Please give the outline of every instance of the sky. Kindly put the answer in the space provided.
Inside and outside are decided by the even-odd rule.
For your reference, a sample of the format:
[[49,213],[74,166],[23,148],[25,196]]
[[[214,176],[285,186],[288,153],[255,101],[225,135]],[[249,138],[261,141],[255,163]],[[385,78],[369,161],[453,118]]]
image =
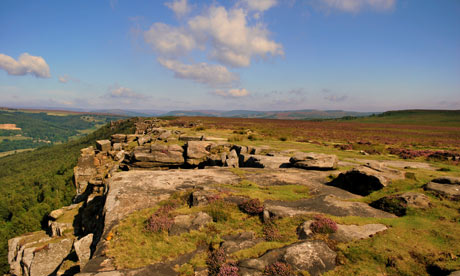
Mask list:
[[228,0],[224,1],[168,0],[47,0],[43,1],[1,0],[0,5],[0,106],[99,110],[104,109],[157,110],[292,110],[307,109],[369,111],[374,112],[403,109],[460,109],[460,0]]

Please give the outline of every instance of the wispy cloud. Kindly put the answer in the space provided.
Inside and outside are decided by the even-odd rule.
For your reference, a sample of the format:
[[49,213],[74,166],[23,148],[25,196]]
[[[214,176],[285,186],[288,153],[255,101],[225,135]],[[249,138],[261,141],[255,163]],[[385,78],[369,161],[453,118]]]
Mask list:
[[110,86],[108,89],[107,94],[105,94],[105,97],[115,99],[127,99],[140,100],[148,98],[148,97],[142,94],[136,92],[130,88],[125,87],[117,85],[113,85],[115,86]]
[[384,11],[391,10],[396,5],[396,0],[319,0],[319,3],[325,8],[341,10],[341,11],[348,12],[356,13],[364,9],[368,8],[379,11]]
[[23,76],[29,74],[33,75],[38,78],[51,78],[49,66],[43,58],[39,56],[33,56],[26,53],[22,53],[19,57],[17,61],[13,58],[9,56],[4,54],[0,54],[0,68],[6,71],[10,75],[14,75]]

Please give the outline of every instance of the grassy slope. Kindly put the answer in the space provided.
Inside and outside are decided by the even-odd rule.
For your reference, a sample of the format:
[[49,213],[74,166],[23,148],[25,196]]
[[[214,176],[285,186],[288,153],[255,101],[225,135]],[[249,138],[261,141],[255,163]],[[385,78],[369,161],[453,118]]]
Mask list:
[[444,126],[460,127],[460,110],[404,110],[402,111],[390,111],[383,113],[379,115],[360,118],[353,120],[359,122],[372,123],[399,124],[411,125]]
[[115,133],[133,133],[133,123],[124,123],[112,131],[108,125],[85,137],[67,143],[49,147],[40,148],[34,151],[21,153],[1,158],[0,159],[0,274],[6,273],[8,269],[7,260],[7,240],[13,237],[27,232],[40,230],[42,217],[54,209],[59,208],[70,203],[75,191],[73,180],[73,169],[80,153],[80,149],[95,144],[96,140],[106,138]]

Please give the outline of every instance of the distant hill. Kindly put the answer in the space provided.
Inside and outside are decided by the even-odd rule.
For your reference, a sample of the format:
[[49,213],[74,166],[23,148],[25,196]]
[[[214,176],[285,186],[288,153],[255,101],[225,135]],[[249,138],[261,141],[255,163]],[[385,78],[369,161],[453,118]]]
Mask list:
[[422,125],[445,126],[460,127],[460,110],[400,110],[398,111],[388,111],[377,115],[359,118],[344,118],[358,121],[356,122],[375,123],[399,124],[412,125]]
[[224,111],[210,110],[200,110],[188,111],[178,110],[176,111],[171,111],[161,115],[164,116],[188,116],[221,117],[253,118],[274,119],[291,119],[295,120],[302,119],[334,119],[348,116],[359,117],[367,116],[378,113],[374,112],[358,112],[338,110],[304,110],[282,111],[263,111],[241,110]]

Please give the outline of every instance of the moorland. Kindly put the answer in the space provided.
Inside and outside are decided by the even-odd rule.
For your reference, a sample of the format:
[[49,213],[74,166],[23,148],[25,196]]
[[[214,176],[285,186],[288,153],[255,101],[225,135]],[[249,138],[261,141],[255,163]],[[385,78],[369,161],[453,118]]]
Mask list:
[[[460,269],[459,226],[459,203],[424,189],[425,185],[436,177],[459,177],[460,127],[460,111],[400,111],[362,118],[349,117],[337,120],[305,121],[203,117],[161,117],[162,127],[180,135],[218,137],[241,146],[270,149],[266,154],[285,152],[310,152],[336,155],[341,163],[336,170],[306,176],[321,179],[319,184],[336,179],[339,175],[361,164],[378,161],[403,173],[404,177],[366,195],[347,199],[347,202],[369,204],[382,198],[407,192],[420,193],[428,198],[429,208],[407,208],[405,215],[399,217],[383,216],[367,217],[347,215],[325,214],[336,223],[346,225],[382,224],[389,229],[370,238],[346,243],[335,242],[327,235],[316,235],[315,239],[324,241],[337,253],[337,267],[325,274],[333,275],[445,275]],[[237,262],[260,256],[270,249],[281,248],[297,241],[296,230],[300,223],[312,219],[313,215],[288,216],[274,220],[275,230],[255,216],[242,212],[237,206],[218,201],[206,206],[189,207],[183,199],[191,195],[189,190],[175,192],[172,197],[127,215],[104,238],[108,248],[105,254],[114,260],[118,269],[141,268],[150,264],[196,251],[203,242],[218,244],[235,229],[240,233],[252,231],[259,242],[253,246],[235,251],[227,258]],[[109,139],[115,133],[134,133],[135,120],[128,120],[114,126],[107,125],[88,135],[62,144],[39,148],[35,151],[19,153],[1,158],[0,187],[0,213],[2,217],[0,232],[2,273],[8,272],[6,240],[12,237],[46,228],[49,212],[71,203],[76,193],[73,173],[82,148],[95,145],[97,140]],[[225,183],[214,186],[214,190],[259,200],[268,207],[270,200],[297,201],[315,196],[308,184],[288,185],[264,185],[253,170],[244,168],[230,168],[222,174],[229,173],[238,179],[232,184]],[[149,233],[145,231],[145,224],[161,207],[173,205],[174,216],[209,213],[214,219],[204,232],[195,231],[171,237],[167,232]],[[196,269],[209,265],[208,254],[200,250],[194,257],[177,267],[177,274],[190,275]],[[172,139],[160,140],[150,142],[154,144],[183,146],[187,142]],[[135,150],[138,142],[128,145]]]

